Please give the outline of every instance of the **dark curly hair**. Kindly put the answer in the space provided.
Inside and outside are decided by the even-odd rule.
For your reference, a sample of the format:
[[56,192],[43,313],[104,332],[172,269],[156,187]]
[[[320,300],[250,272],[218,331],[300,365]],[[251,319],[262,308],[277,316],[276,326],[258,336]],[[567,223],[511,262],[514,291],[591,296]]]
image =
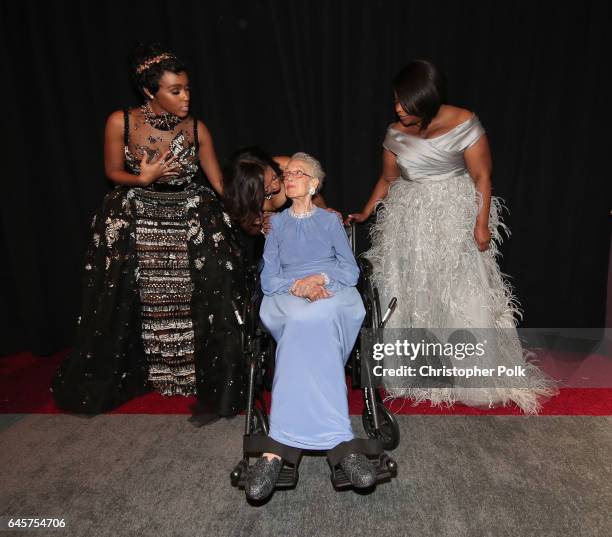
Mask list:
[[414,60],[407,64],[393,79],[392,86],[399,102],[406,113],[421,118],[420,130],[426,129],[438,112],[441,105],[446,103],[446,83],[443,75],[431,62],[424,60]]
[[265,192],[264,187],[264,176],[266,167],[270,166],[276,174],[281,175],[280,166],[264,151],[260,147],[252,146],[239,149],[229,157],[223,167],[224,185],[223,200],[227,213],[247,231],[255,225],[262,217]]
[[[157,44],[147,44],[139,43],[133,49],[129,57],[130,71],[131,77],[135,85],[141,94],[146,97],[144,90],[145,88],[149,90],[151,94],[155,95],[159,89],[159,81],[165,72],[168,71],[177,74],[187,71],[187,67],[177,58],[175,54]],[[148,60],[162,54],[168,54],[170,57],[153,64],[148,68],[138,73],[138,67]]]

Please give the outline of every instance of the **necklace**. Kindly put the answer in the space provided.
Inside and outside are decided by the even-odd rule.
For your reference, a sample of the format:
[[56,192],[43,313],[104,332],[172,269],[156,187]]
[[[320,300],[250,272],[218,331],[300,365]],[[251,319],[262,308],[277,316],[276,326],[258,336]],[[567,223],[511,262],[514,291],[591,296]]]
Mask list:
[[144,118],[144,122],[159,130],[167,131],[173,129],[183,120],[178,116],[167,112],[157,115],[155,114],[151,106],[150,101],[147,101],[141,108]]
[[301,219],[311,217],[315,212],[316,210],[316,206],[312,205],[311,209],[303,213],[295,213],[293,209],[293,206],[289,207],[289,214],[295,218]]

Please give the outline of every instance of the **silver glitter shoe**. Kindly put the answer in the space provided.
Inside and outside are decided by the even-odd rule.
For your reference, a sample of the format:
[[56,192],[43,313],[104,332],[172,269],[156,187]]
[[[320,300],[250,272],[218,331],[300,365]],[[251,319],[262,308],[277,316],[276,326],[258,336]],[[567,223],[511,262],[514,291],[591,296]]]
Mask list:
[[377,480],[377,474],[374,466],[365,455],[358,453],[351,453],[344,456],[340,462],[340,466],[351,483],[356,488],[368,488],[373,486]]
[[274,489],[283,464],[282,459],[274,458],[269,460],[265,457],[260,457],[250,469],[249,469],[245,485],[245,492],[248,499],[255,500],[262,500],[266,498],[272,493]]

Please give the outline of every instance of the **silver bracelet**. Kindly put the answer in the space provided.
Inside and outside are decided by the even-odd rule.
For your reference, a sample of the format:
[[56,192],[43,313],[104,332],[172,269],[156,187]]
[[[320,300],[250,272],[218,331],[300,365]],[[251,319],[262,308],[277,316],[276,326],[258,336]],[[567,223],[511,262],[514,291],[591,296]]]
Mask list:
[[329,285],[330,281],[329,277],[328,276],[325,272],[322,272],[320,273],[324,280],[324,284],[325,286]]

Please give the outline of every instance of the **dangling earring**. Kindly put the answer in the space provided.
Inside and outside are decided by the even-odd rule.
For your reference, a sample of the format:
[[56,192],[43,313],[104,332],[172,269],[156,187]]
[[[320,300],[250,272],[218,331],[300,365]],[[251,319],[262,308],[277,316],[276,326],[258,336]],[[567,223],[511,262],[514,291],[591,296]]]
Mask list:
[[309,193],[312,197],[314,195],[316,191],[315,188],[311,187],[309,191]]

